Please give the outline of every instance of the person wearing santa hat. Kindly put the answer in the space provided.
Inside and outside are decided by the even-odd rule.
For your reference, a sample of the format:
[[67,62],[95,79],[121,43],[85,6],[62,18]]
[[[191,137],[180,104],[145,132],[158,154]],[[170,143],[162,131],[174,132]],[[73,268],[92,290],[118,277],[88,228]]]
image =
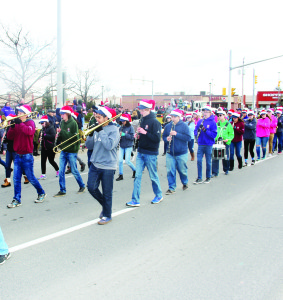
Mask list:
[[68,106],[63,106],[60,111],[62,119],[61,124],[61,128],[58,129],[57,138],[57,145],[63,142],[62,147],[63,149],[60,154],[59,165],[59,181],[60,191],[53,197],[59,197],[66,195],[65,170],[68,161],[70,163],[71,171],[75,178],[79,186],[78,194],[85,192],[85,185],[79,172],[77,168],[76,159],[77,161],[77,154],[79,150],[80,146],[80,138],[78,134],[78,126],[76,122],[72,116],[72,108]]
[[186,124],[188,125],[189,131],[189,132],[191,139],[188,143],[188,146],[191,157],[191,161],[194,161],[195,157],[194,150],[194,138],[195,123],[192,117],[192,114],[187,114],[186,117]]
[[251,165],[255,165],[255,159],[254,150],[256,135],[256,126],[257,120],[253,111],[249,111],[247,114],[249,118],[244,121],[244,125],[245,125],[243,137],[244,141],[244,156],[245,162],[243,166],[246,167],[248,164],[248,154],[249,152],[252,160]]
[[175,193],[176,187],[176,170],[178,171],[181,181],[183,185],[183,190],[188,189],[188,173],[187,169],[188,151],[188,143],[191,139],[188,126],[181,119],[183,116],[183,111],[179,109],[174,109],[170,114],[172,118],[172,122],[165,127],[163,134],[163,140],[169,142],[168,150],[166,155],[166,159],[167,177],[169,188],[166,193],[166,195],[170,195]]
[[273,145],[273,153],[274,153],[277,140],[278,140],[278,154],[281,154],[282,152],[282,148],[283,130],[283,121],[282,110],[278,108],[277,108],[276,112],[277,120],[277,127],[276,132],[274,136]]
[[264,159],[266,158],[266,146],[269,139],[270,131],[270,126],[271,122],[270,118],[265,110],[262,110],[260,113],[260,117],[257,121],[256,134],[256,147],[257,159],[259,162],[260,158],[260,148],[262,148],[262,154],[263,152],[262,159]]
[[56,177],[60,176],[59,175],[59,168],[57,164],[54,160],[55,158],[55,154],[53,150],[53,149],[55,145],[55,138],[56,134],[55,127],[51,124],[49,123],[49,119],[47,115],[43,115],[38,123],[42,124],[42,129],[39,136],[40,136],[39,141],[41,145],[41,167],[42,175],[37,179],[41,180],[45,180],[46,178],[46,165],[47,157],[49,162],[52,165],[56,172]]
[[132,178],[135,178],[136,169],[132,162],[130,161],[131,157],[131,153],[133,149],[134,137],[135,132],[133,127],[132,127],[130,123],[131,121],[131,115],[129,114],[122,114],[121,118],[120,116],[120,121],[121,127],[119,128],[120,136],[119,159],[119,177],[115,180],[118,181],[123,180],[123,161],[125,156],[125,161],[128,166],[132,169],[133,173]]
[[134,187],[132,195],[132,200],[126,203],[127,206],[136,207],[140,206],[140,199],[141,185],[142,173],[145,167],[147,167],[152,184],[153,191],[156,197],[150,202],[153,204],[159,203],[163,200],[161,188],[159,179],[157,171],[157,159],[161,136],[161,125],[156,118],[156,114],[150,110],[154,110],[155,102],[154,100],[142,100],[138,107],[142,116],[142,119],[140,125],[137,130],[139,132],[135,134],[135,138],[139,138],[138,151],[136,162],[136,174],[134,182]]
[[270,134],[268,142],[269,148],[268,152],[269,152],[268,156],[272,156],[273,152],[273,144],[274,134],[276,133],[277,123],[277,119],[274,115],[274,110],[270,108],[268,109],[267,110],[267,114],[269,117],[271,121],[270,126]]
[[[196,137],[196,141],[198,142],[197,161],[198,176],[194,183],[195,184],[210,183],[211,177],[212,152],[212,147],[215,142],[215,138],[217,135],[217,127],[214,116],[212,113],[212,108],[208,105],[203,108],[204,114],[204,118],[198,122],[194,132],[194,134]],[[206,179],[204,182],[202,179],[202,161],[204,154],[206,159]]]
[[31,108],[27,105],[23,105],[18,108],[18,115],[20,118],[15,119],[15,123],[7,133],[7,138],[14,141],[14,149],[16,153],[14,163],[14,175],[13,179],[14,183],[14,197],[11,203],[7,205],[8,208],[12,208],[17,207],[21,205],[21,177],[24,171],[30,183],[34,186],[37,191],[38,196],[35,202],[43,202],[46,194],[36,177],[35,178],[33,167],[34,162],[33,153],[33,139],[35,131],[35,124],[33,120],[28,118],[27,115],[31,113]]
[[[104,225],[112,221],[112,206],[113,190],[114,176],[117,165],[117,149],[120,139],[119,128],[112,122],[110,122],[100,126],[91,134],[87,137],[86,144],[87,148],[93,149],[90,161],[91,161],[91,165],[89,169],[87,186],[90,194],[99,202],[102,207],[101,213],[99,217],[100,218],[99,225]],[[96,111],[96,117],[98,124],[101,124],[116,116],[116,111],[106,106],[100,107]],[[102,193],[99,189],[100,182],[102,187]]]

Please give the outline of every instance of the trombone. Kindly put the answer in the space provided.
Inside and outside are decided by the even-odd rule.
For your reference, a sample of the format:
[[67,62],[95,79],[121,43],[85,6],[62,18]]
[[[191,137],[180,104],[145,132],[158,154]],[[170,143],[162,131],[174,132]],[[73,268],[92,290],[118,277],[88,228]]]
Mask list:
[[[113,121],[118,118],[123,114],[121,113],[110,119],[94,127],[91,127],[91,129],[87,129],[79,132],[66,140],[62,142],[58,145],[53,148],[53,152],[57,154],[69,147],[78,142],[83,142],[85,141],[87,136],[98,128],[98,127],[103,126],[112,121]],[[63,148],[60,147],[63,147],[61,146],[70,140],[81,134],[83,136],[70,144],[68,145],[67,145]],[[58,149],[57,151],[57,147],[62,149]]]
[[26,114],[18,116],[11,118],[8,119],[8,121],[6,116],[5,119],[3,123],[1,124],[0,129],[0,130],[3,129],[4,129],[10,126],[14,125],[14,123],[12,123],[8,124],[8,122],[12,121],[18,118],[20,118],[26,116],[30,116],[31,118],[35,117],[38,113],[39,112],[36,111]]

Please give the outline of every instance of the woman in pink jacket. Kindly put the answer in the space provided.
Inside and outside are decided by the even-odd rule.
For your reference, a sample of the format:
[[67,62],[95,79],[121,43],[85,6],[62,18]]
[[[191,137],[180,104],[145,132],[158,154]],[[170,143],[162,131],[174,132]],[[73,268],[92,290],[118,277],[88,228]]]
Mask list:
[[277,123],[277,119],[274,115],[274,110],[270,108],[268,109],[267,110],[267,114],[271,120],[270,127],[269,145],[269,156],[272,156],[273,142],[275,132],[276,134]]
[[270,125],[271,121],[269,117],[268,115],[267,117],[267,112],[263,110],[260,114],[260,117],[257,122],[256,133],[256,144],[257,160],[260,160],[260,147],[262,147],[262,150],[263,154],[262,159],[265,159],[266,155],[266,146],[269,139],[270,133]]

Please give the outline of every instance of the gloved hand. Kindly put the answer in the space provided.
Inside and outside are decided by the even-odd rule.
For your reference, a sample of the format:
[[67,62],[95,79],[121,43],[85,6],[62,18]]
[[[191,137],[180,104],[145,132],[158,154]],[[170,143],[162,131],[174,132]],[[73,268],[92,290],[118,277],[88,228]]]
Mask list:
[[204,126],[200,129],[204,132],[206,132],[206,128]]
[[123,132],[122,131],[121,136],[125,136],[125,133]]
[[103,130],[102,126],[100,126],[95,129],[96,132],[101,132],[99,131]]
[[20,118],[16,118],[15,120],[14,118],[14,123],[17,124],[23,123],[22,122]]
[[200,124],[199,128],[202,129],[204,127],[203,124]]

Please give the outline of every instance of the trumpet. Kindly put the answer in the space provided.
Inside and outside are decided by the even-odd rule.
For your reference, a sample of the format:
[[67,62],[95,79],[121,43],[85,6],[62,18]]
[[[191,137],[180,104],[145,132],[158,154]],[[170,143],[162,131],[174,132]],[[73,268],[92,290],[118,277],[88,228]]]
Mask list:
[[33,117],[37,115],[38,113],[38,112],[36,111],[26,114],[18,116],[11,118],[8,119],[8,121],[6,117],[4,121],[2,124],[2,126],[0,126],[0,130],[8,127],[14,125],[13,123],[8,124],[8,122],[9,122],[18,118],[24,117],[25,116],[29,116]]
[[[84,130],[79,132],[66,140],[62,142],[58,145],[53,148],[53,152],[57,154],[71,146],[75,144],[76,143],[80,142],[80,143],[85,141],[87,136],[98,128],[98,127],[106,125],[110,122],[113,121],[118,118],[123,114],[121,113],[110,119],[94,127],[92,127],[89,129]],[[61,148],[62,147],[62,145],[69,141],[69,140],[74,139],[74,138],[79,135],[81,135],[81,137],[75,141],[70,144],[65,146],[64,148]],[[58,149],[57,151],[57,147],[62,149]]]

